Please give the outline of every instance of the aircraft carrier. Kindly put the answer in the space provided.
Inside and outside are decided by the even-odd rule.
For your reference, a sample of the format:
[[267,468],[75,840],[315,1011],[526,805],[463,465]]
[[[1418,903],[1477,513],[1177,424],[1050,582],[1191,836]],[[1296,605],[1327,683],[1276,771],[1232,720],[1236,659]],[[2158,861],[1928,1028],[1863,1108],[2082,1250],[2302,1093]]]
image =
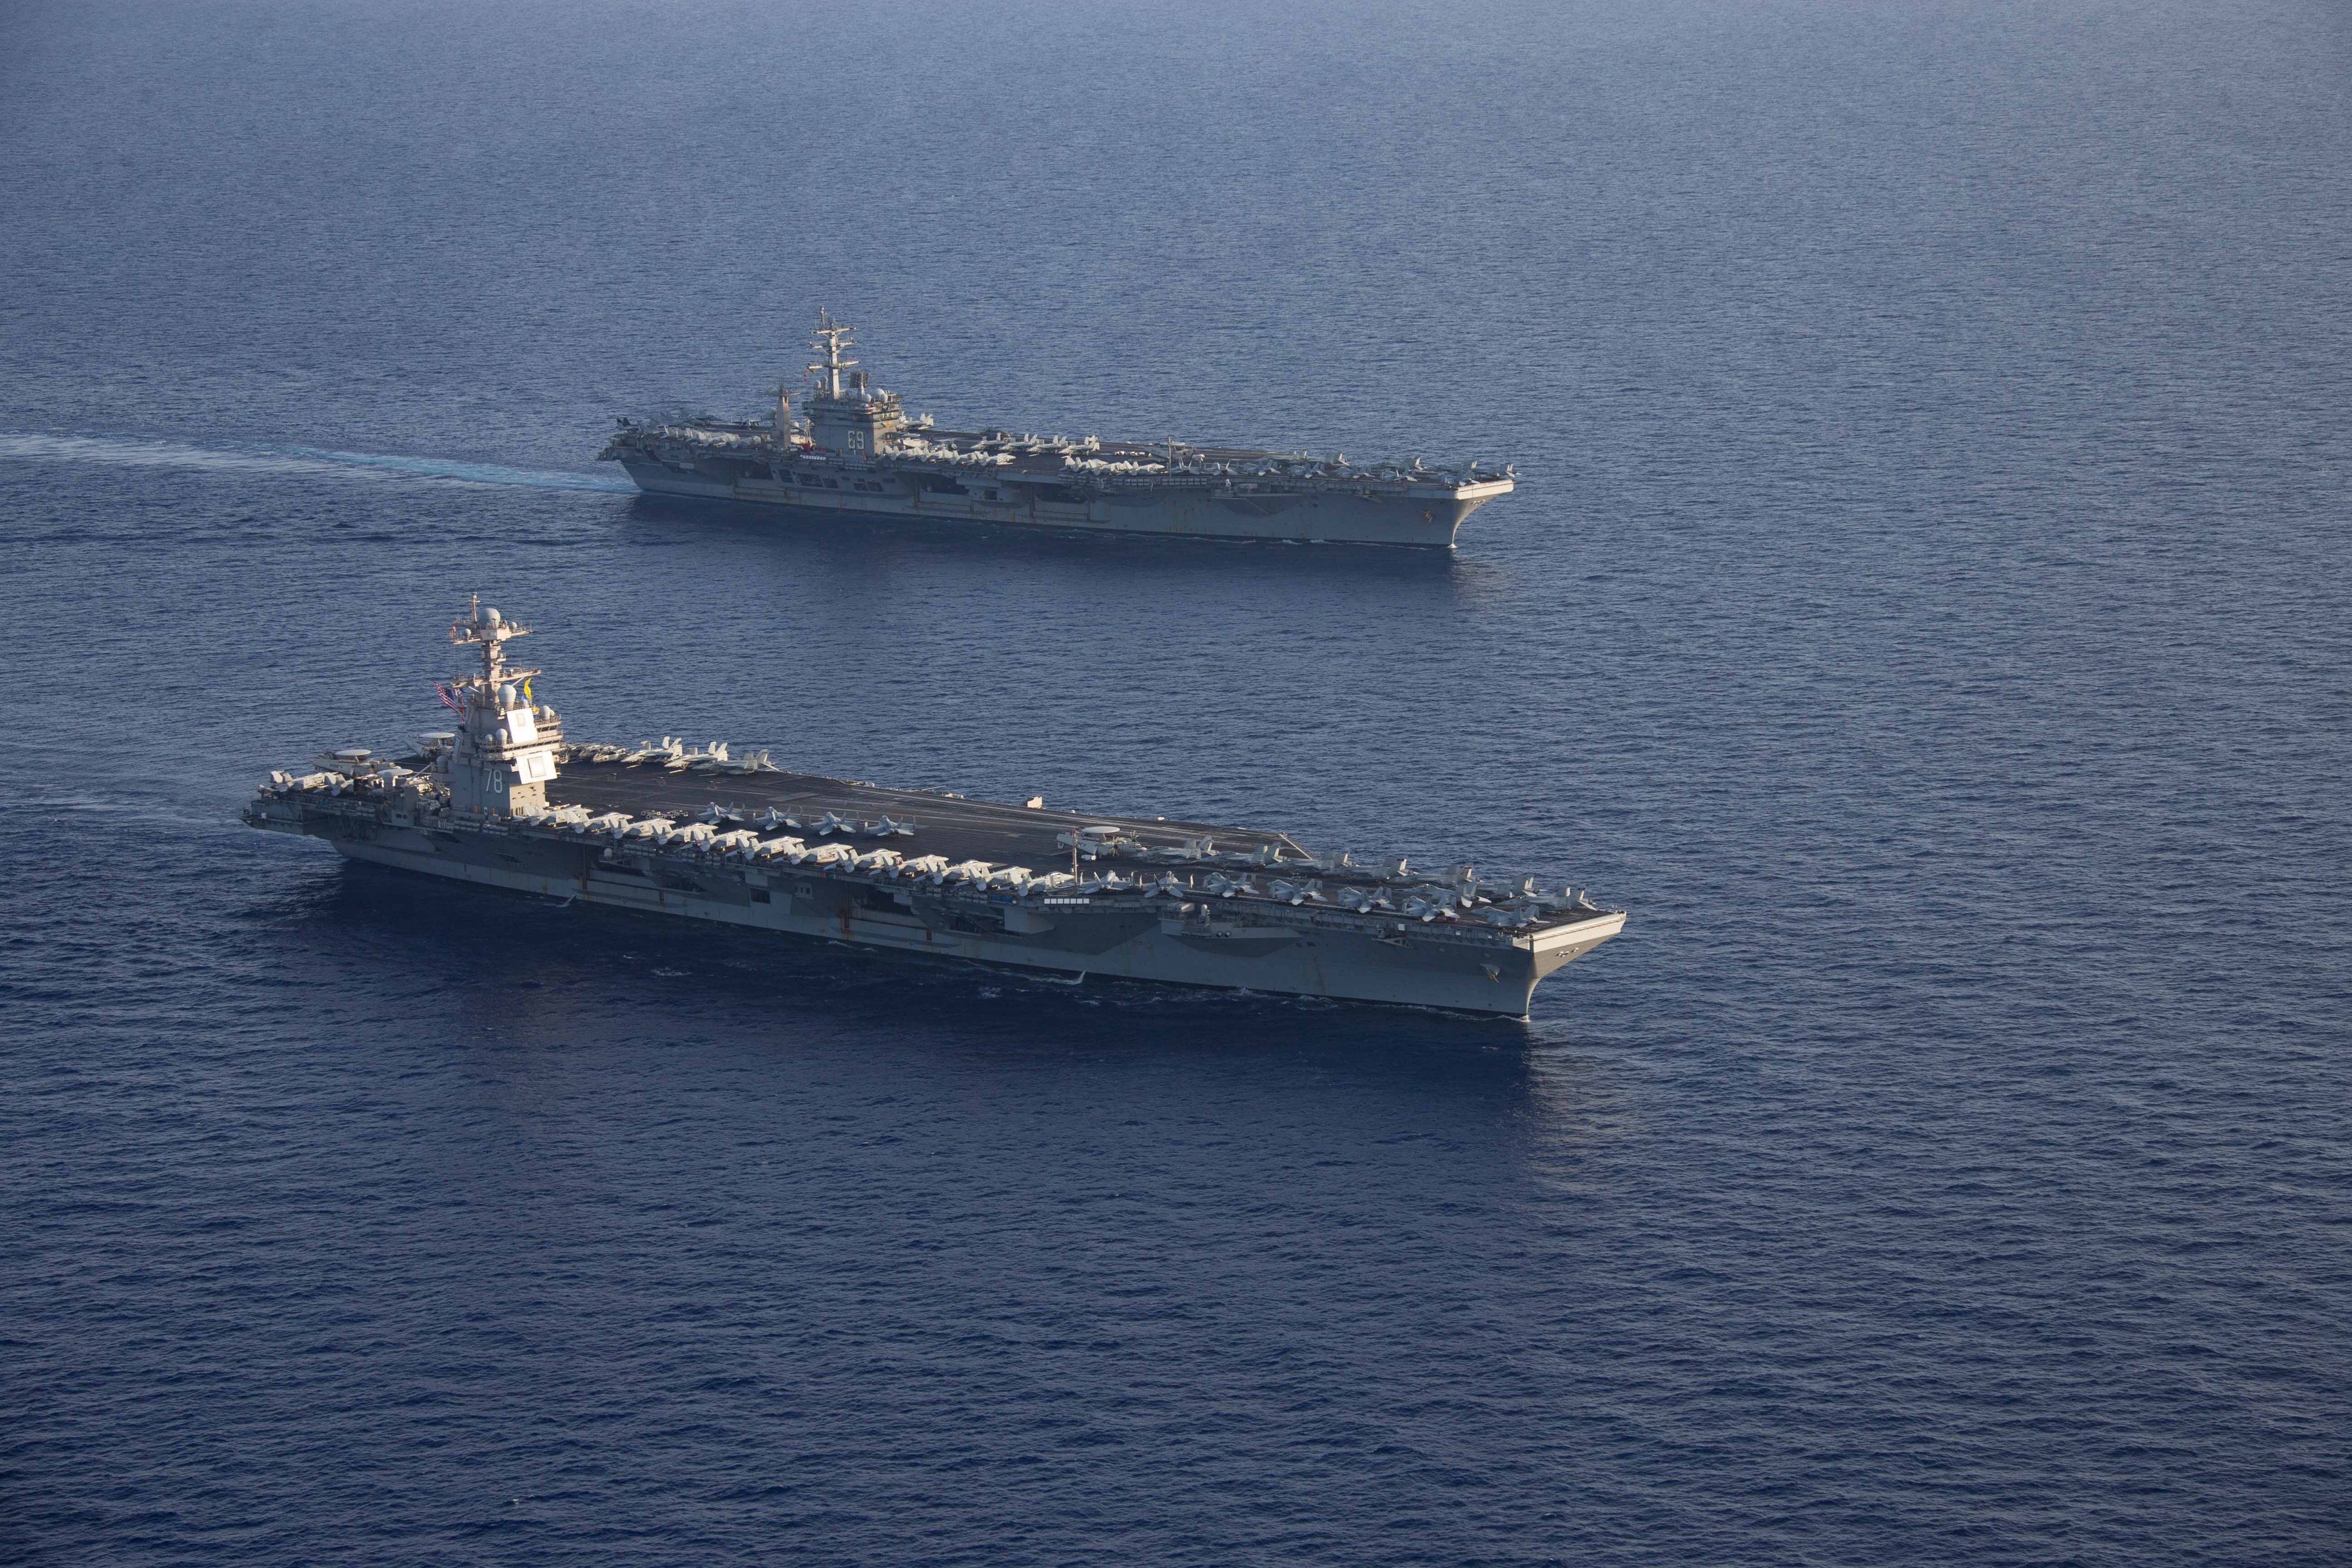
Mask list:
[[457,722],[397,759],[355,747],[331,750],[302,772],[274,772],[242,814],[252,827],[320,839],[354,859],[502,889],[918,954],[1046,971],[1523,1016],[1537,981],[1619,933],[1627,916],[1568,888],[1547,894],[1532,878],[1487,880],[1465,863],[1432,875],[1398,858],[1360,866],[1346,853],[1313,854],[1282,832],[1046,809],[804,774],[718,742],[693,747],[672,737],[635,746],[574,743],[532,686],[541,671],[507,664],[506,645],[528,630],[474,601],[453,622],[449,639],[478,657],[478,667],[439,688]]
[[1473,461],[1447,467],[1408,462],[1354,463],[1342,455],[1042,436],[997,428],[950,432],[905,413],[898,394],[868,386],[865,372],[845,355],[850,330],[820,312],[803,418],[793,415],[790,389],[779,389],[772,418],[736,421],[694,416],[644,423],[624,418],[599,458],[618,462],[644,491],[793,507],[845,517],[1061,529],[1099,533],[1451,548],[1461,522],[1482,505],[1514,489],[1514,470]]

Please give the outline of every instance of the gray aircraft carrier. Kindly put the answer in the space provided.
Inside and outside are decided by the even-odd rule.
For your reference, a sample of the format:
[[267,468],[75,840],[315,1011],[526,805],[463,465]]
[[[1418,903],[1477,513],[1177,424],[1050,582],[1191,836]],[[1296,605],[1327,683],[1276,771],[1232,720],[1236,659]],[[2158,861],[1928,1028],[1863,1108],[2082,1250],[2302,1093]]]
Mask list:
[[1103,533],[1452,548],[1458,527],[1478,507],[1514,489],[1513,470],[1473,461],[1450,467],[1425,466],[1421,460],[1364,464],[1328,455],[1018,434],[1007,430],[947,431],[906,414],[897,393],[873,388],[845,352],[849,329],[820,313],[803,420],[793,417],[789,390],[780,391],[772,418],[740,422],[699,417],[643,423],[624,419],[599,457],[618,462],[644,491],[789,507],[848,517],[1068,529]]
[[1626,917],[1572,890],[1483,879],[1466,863],[1433,876],[1399,859],[1360,867],[1348,854],[1313,854],[1280,832],[1049,810],[803,774],[718,743],[693,748],[672,737],[632,747],[573,743],[531,687],[539,670],[509,666],[504,646],[528,630],[476,603],[456,619],[449,638],[479,655],[479,668],[442,689],[457,724],[397,760],[353,747],[330,751],[305,773],[275,772],[243,813],[253,827],[320,838],[351,858],[500,888],[914,953],[1060,972],[1522,1016],[1538,980],[1619,933]]

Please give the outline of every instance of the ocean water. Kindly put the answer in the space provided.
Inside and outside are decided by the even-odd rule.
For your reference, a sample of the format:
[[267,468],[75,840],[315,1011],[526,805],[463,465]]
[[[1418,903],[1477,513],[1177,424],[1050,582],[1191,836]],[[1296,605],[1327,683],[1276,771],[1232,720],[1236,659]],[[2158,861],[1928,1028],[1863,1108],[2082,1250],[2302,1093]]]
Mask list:
[[[0,1560],[35,1563],[2315,1563],[2352,1558],[2352,836],[2346,584],[2352,580],[2352,20],[2305,1],[1223,7],[16,3],[0,10]],[[1545,983],[1525,1023],[1034,979],[621,918],[417,883],[236,824],[253,781],[326,744],[391,744],[434,724],[446,616],[472,591],[541,628],[529,647],[577,736],[720,737],[857,777],[1286,827],[1307,843],[1544,873],[1632,909],[1626,935]],[[1521,491],[1475,516],[1453,557],[859,528],[639,498],[592,457],[614,413],[751,406],[796,367],[817,305],[853,319],[876,379],[950,422],[1517,462]]]

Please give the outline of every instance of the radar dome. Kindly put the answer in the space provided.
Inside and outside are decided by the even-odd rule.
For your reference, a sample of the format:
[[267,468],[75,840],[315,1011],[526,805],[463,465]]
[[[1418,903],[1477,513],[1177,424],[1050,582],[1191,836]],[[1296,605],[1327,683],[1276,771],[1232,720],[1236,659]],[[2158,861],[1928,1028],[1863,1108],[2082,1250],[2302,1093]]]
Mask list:
[[494,628],[499,625],[501,622],[500,613],[495,607],[485,609],[483,619],[485,624]]

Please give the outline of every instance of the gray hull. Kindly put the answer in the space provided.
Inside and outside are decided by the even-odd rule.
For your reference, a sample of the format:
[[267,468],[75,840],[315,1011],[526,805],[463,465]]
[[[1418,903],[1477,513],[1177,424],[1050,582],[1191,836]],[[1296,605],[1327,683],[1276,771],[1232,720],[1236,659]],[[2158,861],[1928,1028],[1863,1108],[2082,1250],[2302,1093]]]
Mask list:
[[1613,912],[1514,945],[1456,938],[1443,928],[1400,939],[1246,915],[1188,917],[1148,908],[1018,907],[996,915],[1008,927],[989,931],[943,900],[788,870],[725,865],[615,864],[594,849],[495,829],[441,830],[261,810],[247,819],[257,825],[323,838],[349,858],[478,884],[647,914],[701,920],[901,952],[1045,971],[1520,1016],[1538,979],[1618,933],[1625,916]]
[[622,460],[634,483],[649,493],[781,507],[852,517],[1045,528],[1105,534],[1451,548],[1462,521],[1488,500],[1512,490],[1511,482],[1446,487],[1421,496],[1328,493],[1220,496],[1209,487],[1135,494],[1112,493],[1060,502],[1007,486],[1003,500],[928,490],[887,471],[876,473],[869,490],[803,486],[777,481],[769,471],[713,455],[686,465],[640,458]]

